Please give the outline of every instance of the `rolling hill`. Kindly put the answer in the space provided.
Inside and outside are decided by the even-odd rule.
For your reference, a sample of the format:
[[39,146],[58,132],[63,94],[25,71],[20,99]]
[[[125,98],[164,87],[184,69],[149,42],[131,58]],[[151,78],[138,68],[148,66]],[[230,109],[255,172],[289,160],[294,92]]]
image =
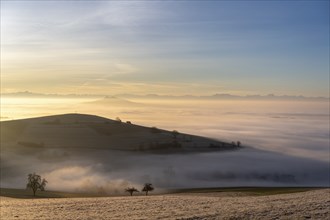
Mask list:
[[7,149],[25,151],[36,149],[55,149],[59,148],[66,149],[102,149],[132,151],[152,151],[156,150],[169,151],[183,151],[187,152],[192,151],[227,150],[239,149],[236,145],[218,141],[212,139],[171,131],[162,130],[155,127],[146,127],[135,125],[130,122],[122,122],[118,120],[112,120],[105,118],[91,115],[75,114],[66,114],[64,115],[59,115],[35,118],[1,122],[1,141],[2,149]]

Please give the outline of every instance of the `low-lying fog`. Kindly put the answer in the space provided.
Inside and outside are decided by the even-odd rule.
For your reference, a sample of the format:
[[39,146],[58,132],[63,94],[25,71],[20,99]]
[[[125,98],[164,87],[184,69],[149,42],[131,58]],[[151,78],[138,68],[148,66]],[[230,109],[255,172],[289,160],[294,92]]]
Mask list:
[[30,172],[36,172],[41,174],[49,180],[48,188],[69,191],[118,192],[122,193],[124,188],[130,185],[139,187],[146,182],[151,182],[158,188],[237,186],[298,186],[329,186],[329,105],[327,101],[292,101],[215,100],[153,100],[149,99],[123,100],[115,98],[108,98],[100,101],[77,99],[32,99],[23,101],[13,98],[2,100],[1,111],[2,120],[6,120],[75,112],[80,113],[93,114],[110,118],[120,117],[124,121],[128,120],[136,124],[156,127],[215,138],[221,140],[240,141],[246,146],[251,146],[256,149],[246,148],[239,151],[192,154],[158,154],[132,153],[113,151],[103,151],[87,152],[58,161],[44,160],[39,157],[25,157],[21,155],[1,154],[1,166],[7,168],[2,170],[1,187],[15,186],[21,188],[25,186],[25,175]]

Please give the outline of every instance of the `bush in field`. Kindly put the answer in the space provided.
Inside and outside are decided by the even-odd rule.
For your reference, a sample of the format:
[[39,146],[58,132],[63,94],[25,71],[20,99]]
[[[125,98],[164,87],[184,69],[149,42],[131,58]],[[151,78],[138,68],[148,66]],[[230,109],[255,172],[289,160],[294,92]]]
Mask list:
[[125,189],[125,192],[131,193],[129,194],[132,196],[134,192],[139,192],[136,188],[132,187],[129,187]]
[[176,130],[173,130],[172,133],[173,138],[176,142],[177,137],[179,134],[180,133]]
[[158,134],[156,133],[161,133],[161,130],[156,127],[151,127],[151,133]]
[[27,187],[28,189],[32,189],[34,197],[36,193],[36,192],[38,189],[42,191],[44,191],[46,186],[47,182],[45,179],[41,179],[41,176],[34,173],[32,174],[28,174],[28,180]]
[[181,146],[181,145],[177,139],[178,135],[180,134],[177,130],[173,130],[171,133],[173,138],[173,146],[177,148],[180,148]]
[[146,197],[147,196],[149,191],[153,191],[154,189],[154,188],[151,183],[145,183],[143,188],[142,191],[146,193]]

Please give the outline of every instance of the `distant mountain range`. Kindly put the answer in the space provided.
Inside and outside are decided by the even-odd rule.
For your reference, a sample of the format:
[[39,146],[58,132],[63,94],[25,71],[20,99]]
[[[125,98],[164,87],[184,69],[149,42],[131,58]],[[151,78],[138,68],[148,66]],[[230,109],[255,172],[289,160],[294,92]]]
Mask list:
[[300,95],[301,96],[279,95],[270,94],[268,95],[249,95],[243,96],[228,94],[218,94],[202,96],[190,95],[170,95],[148,94],[144,95],[126,94],[118,94],[113,96],[104,94],[51,94],[35,93],[27,91],[23,92],[7,93],[2,93],[0,97],[13,97],[11,98],[19,97],[42,98],[42,97],[55,98],[100,98],[104,97],[132,99],[161,99],[184,100],[301,100],[324,101],[329,101],[329,97],[308,97]]
[[273,94],[265,95],[250,95],[242,96],[227,94],[216,94],[208,96],[203,96],[185,95],[181,96],[165,95],[150,94],[146,95],[137,95],[125,94],[121,94],[116,96],[123,98],[125,98],[129,99],[130,98],[139,98],[160,99],[184,99],[191,100],[189,99],[206,100],[311,100],[328,101],[329,99],[330,98],[322,97],[315,97],[295,96],[287,96],[289,95],[278,96]]
[[98,98],[106,96],[104,95],[83,94],[60,94],[52,93],[54,94],[37,93],[26,91],[22,92],[6,93],[1,93],[1,97],[13,97],[13,98],[17,97],[21,97],[40,98],[47,97],[52,98]]

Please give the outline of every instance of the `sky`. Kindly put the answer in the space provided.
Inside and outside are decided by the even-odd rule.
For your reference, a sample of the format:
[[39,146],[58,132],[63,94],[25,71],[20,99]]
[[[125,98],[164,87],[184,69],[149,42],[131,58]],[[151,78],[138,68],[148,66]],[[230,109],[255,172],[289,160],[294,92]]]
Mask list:
[[42,93],[76,94],[148,94],[152,93],[168,95],[208,95],[218,93],[229,93],[239,95],[265,94],[319,96],[329,97],[329,1],[137,1],[1,1],[1,93],[27,91]]

